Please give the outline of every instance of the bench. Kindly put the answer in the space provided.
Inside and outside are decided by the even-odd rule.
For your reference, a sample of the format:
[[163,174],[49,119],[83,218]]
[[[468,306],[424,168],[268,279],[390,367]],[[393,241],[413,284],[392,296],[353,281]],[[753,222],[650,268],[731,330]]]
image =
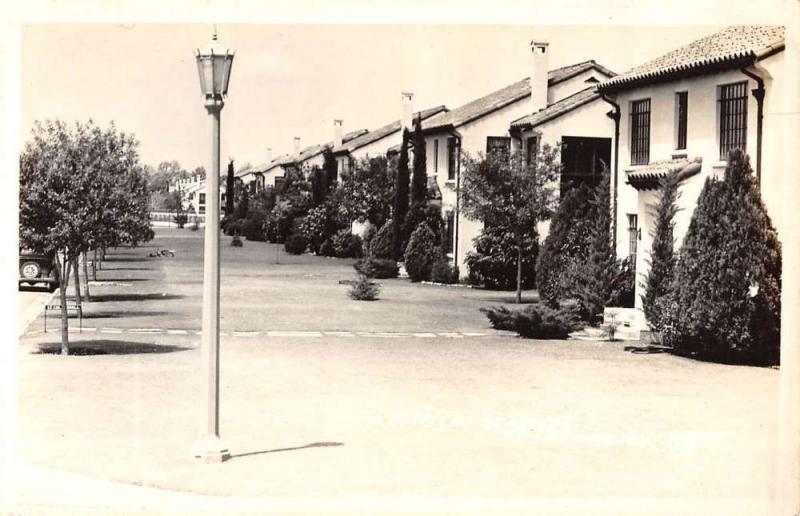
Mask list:
[[[75,303],[67,303],[66,308],[68,316],[72,313],[77,315],[79,319],[79,332],[83,333],[82,332],[82,307]],[[47,333],[47,320],[48,312],[52,311],[56,311],[60,313],[61,308],[61,304],[49,304],[45,306],[44,317],[44,332]]]

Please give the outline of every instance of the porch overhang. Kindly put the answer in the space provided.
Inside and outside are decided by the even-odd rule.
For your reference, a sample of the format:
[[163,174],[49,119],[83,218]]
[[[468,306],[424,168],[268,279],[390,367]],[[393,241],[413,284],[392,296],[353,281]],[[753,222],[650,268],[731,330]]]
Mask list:
[[672,173],[678,173],[680,182],[696,174],[701,170],[702,164],[702,158],[698,157],[693,159],[681,158],[654,162],[647,165],[626,171],[627,177],[627,183],[636,189],[641,191],[646,190],[654,190],[660,188],[662,180]]

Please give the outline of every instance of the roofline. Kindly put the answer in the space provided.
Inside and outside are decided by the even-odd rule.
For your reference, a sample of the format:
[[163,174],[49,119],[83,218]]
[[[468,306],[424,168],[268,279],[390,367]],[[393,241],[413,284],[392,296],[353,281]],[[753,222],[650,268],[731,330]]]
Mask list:
[[430,128],[423,128],[422,133],[425,135],[453,130],[458,127],[461,127],[478,119],[489,115],[514,103],[530,97],[530,92],[523,95],[519,95],[510,99],[506,102],[494,107],[490,110],[476,114],[456,124],[451,123],[429,127]]
[[782,39],[759,50],[736,54],[718,60],[703,62],[683,67],[672,67],[659,72],[640,75],[635,75],[630,78],[615,82],[612,78],[606,83],[601,83],[596,86],[599,93],[611,93],[666,82],[722,71],[745,67],[785,50],[785,39]]
[[[571,106],[565,110],[547,117],[533,124],[529,123],[517,123],[531,115],[527,115],[510,123],[510,128],[517,130],[526,130],[543,124],[553,120],[571,112],[578,108],[601,98],[600,93],[595,90],[592,94],[585,99]],[[584,92],[590,88],[587,88],[554,103],[552,105]]]
[[[392,131],[380,137],[348,149],[342,149],[337,151],[333,151],[333,156],[339,156],[349,154],[349,153],[365,146],[376,142],[391,135],[396,131]],[[422,112],[415,113],[423,120],[425,120],[444,111],[448,111],[445,105],[441,105],[422,111],[434,111],[424,117],[421,117]],[[400,126],[397,131],[403,131],[402,120],[400,120]],[[359,136],[359,137],[368,135],[371,132],[369,131]],[[414,120],[416,120],[417,116],[413,116]],[[413,133],[413,129],[409,131]],[[391,122],[393,125],[395,122]]]

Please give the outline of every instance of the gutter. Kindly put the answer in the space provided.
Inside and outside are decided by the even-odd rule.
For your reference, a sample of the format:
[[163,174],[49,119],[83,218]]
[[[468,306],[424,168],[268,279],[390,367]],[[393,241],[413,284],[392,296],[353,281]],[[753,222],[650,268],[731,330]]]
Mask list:
[[756,162],[756,174],[759,187],[761,183],[762,144],[763,136],[763,106],[765,94],[764,79],[745,68],[741,68],[741,72],[758,83],[758,87],[751,91],[753,96],[757,102],[757,139]]
[[612,217],[612,238],[615,259],[616,258],[617,240],[617,228],[618,194],[619,142],[619,133],[621,113],[620,105],[608,98],[605,93],[600,93],[600,98],[609,104],[614,108],[613,111],[609,111],[606,115],[614,121],[614,156],[613,179]]

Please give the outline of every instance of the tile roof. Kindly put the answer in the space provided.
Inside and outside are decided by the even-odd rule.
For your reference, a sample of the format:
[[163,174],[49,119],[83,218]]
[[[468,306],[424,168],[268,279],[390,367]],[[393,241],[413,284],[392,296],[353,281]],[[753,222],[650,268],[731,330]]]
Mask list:
[[[366,133],[338,147],[333,150],[335,154],[350,152],[388,136],[400,130],[401,123],[400,119],[374,130]],[[435,115],[448,111],[445,106],[441,105],[415,113],[412,118],[416,119],[418,115],[423,121]]]
[[[297,155],[292,158],[297,162],[304,161],[320,154],[327,148],[332,148],[334,142],[330,141],[323,144],[317,144],[305,148]],[[369,132],[367,129],[360,129],[360,130],[349,132],[343,136],[343,144],[352,140]]]
[[581,106],[600,98],[600,94],[596,92],[594,87],[590,87],[557,101],[551,104],[537,112],[523,117],[510,123],[512,128],[534,127],[559,117]]
[[[450,111],[431,118],[423,126],[424,131],[453,126],[457,127],[483,116],[505,106],[529,96],[531,91],[530,78],[528,77],[468,103]],[[588,70],[595,69],[608,76],[616,75],[612,71],[598,64],[593,60],[587,61],[548,71],[548,86],[553,86]]]
[[665,178],[672,173],[677,173],[681,175],[680,179],[681,181],[696,174],[701,170],[702,162],[702,158],[698,157],[693,159],[683,157],[669,160],[655,161],[645,166],[635,168],[627,171],[627,184],[629,184],[638,190],[651,190],[660,188],[661,180]]
[[784,45],[785,29],[781,26],[732,26],[695,41],[636,67],[622,74],[607,80],[598,85],[599,91],[609,91],[623,89],[708,71],[735,68],[748,65],[758,58],[782,49]]

